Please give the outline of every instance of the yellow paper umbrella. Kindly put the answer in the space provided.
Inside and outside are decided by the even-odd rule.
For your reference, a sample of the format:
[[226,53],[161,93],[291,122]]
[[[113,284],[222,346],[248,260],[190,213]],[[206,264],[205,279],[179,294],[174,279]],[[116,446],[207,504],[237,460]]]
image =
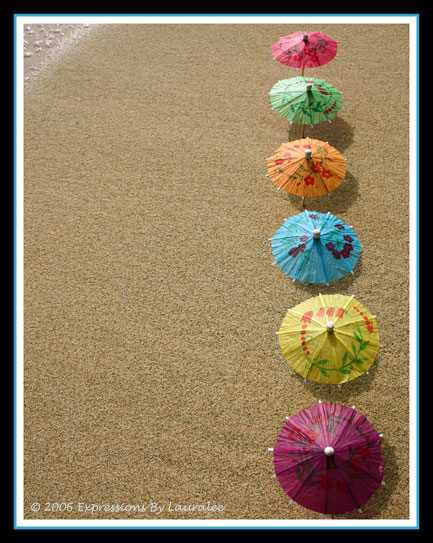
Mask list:
[[344,181],[346,173],[346,161],[339,151],[327,143],[316,139],[304,138],[282,144],[267,160],[267,175],[279,189],[303,197],[318,196],[332,192]]
[[336,384],[349,381],[365,373],[373,363],[379,348],[379,335],[375,317],[353,297],[337,294],[335,295],[322,295],[306,300],[288,311],[277,334],[284,358],[288,361],[296,372],[312,381]]

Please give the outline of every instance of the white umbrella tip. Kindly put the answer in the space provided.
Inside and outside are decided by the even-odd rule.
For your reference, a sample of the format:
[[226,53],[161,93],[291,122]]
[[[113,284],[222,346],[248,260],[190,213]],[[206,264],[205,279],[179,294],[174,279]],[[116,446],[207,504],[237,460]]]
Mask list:
[[325,455],[328,456],[332,456],[334,455],[334,451],[333,447],[329,446],[327,446],[324,450]]
[[329,321],[326,325],[326,328],[328,332],[332,332],[334,329],[334,323],[333,321]]
[[320,229],[315,228],[312,232],[313,238],[317,239],[320,238],[321,231],[320,230]]

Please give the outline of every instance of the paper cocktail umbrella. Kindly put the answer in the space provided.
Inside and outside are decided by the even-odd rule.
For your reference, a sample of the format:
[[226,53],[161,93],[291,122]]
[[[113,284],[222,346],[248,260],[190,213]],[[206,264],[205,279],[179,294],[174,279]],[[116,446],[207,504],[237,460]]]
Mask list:
[[361,245],[353,229],[335,216],[329,213],[325,214],[305,210],[305,211],[287,219],[277,231],[271,240],[272,250],[275,261],[283,272],[295,280],[310,283],[329,283],[353,271],[361,253]]
[[317,403],[289,417],[283,427],[273,449],[275,474],[284,491],[292,500],[309,509],[320,513],[339,515],[359,509],[368,501],[382,483],[383,475],[383,458],[381,452],[381,437],[366,418],[353,408],[331,403]]
[[338,46],[336,41],[320,32],[309,32],[300,31],[281,37],[272,47],[272,54],[274,58],[284,65],[302,70],[302,76],[304,73],[304,69],[319,67],[329,63],[335,56],[337,52]]
[[277,333],[283,356],[288,361],[295,371],[305,378],[316,382],[337,384],[353,380],[366,372],[373,363],[379,348],[379,334],[375,316],[352,296],[338,294],[328,295],[321,295],[308,299],[288,310]]
[[298,123],[304,125],[308,124],[312,125],[331,120],[339,111],[342,107],[342,93],[336,89],[333,85],[322,79],[302,77],[295,77],[278,81],[270,91],[270,99],[272,107],[277,112],[292,123]]
[[310,138],[304,138],[284,143],[267,160],[267,175],[278,188],[292,194],[303,197],[310,197],[328,194],[334,190],[345,180],[346,172],[346,161],[339,151],[326,142]]

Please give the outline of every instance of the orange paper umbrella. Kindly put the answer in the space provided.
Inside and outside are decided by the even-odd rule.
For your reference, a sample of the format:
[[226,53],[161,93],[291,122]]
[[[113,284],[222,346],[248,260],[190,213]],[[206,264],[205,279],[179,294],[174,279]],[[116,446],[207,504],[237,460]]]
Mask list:
[[272,156],[267,159],[268,176],[279,189],[303,197],[310,197],[328,194],[339,186],[344,181],[346,173],[346,161],[338,150],[323,141],[309,138],[283,143]]

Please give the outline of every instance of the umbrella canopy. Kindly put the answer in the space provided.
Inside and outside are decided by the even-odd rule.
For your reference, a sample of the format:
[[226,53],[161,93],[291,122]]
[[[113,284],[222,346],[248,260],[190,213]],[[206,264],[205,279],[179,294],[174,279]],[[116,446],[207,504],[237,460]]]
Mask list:
[[272,47],[272,56],[281,63],[287,66],[301,69],[318,67],[326,64],[334,58],[337,52],[338,46],[336,41],[320,32],[309,32],[299,31],[280,38]]
[[379,435],[367,419],[355,409],[332,403],[320,403],[311,406],[289,417],[281,431],[274,448],[274,467],[275,473],[282,487],[292,500],[314,511],[326,514],[344,514],[360,508],[370,499],[382,482],[383,474],[383,460]]
[[329,213],[325,214],[305,210],[305,211],[287,219],[277,231],[271,241],[272,251],[276,262],[283,272],[296,280],[311,283],[329,283],[353,271],[361,253],[361,245],[353,229],[335,216]]
[[340,294],[328,295],[321,294],[297,305],[288,311],[277,334],[283,355],[297,373],[313,381],[334,384],[350,381],[366,372],[373,363],[379,348],[379,336],[376,318],[352,296],[345,296]]
[[318,196],[332,192],[344,181],[346,174],[346,161],[339,151],[327,143],[316,139],[303,138],[292,142],[283,143],[267,161],[268,176],[276,186],[289,193],[304,197]]
[[273,108],[282,116],[292,122],[303,124],[317,124],[332,119],[342,107],[342,93],[325,80],[313,78],[299,77],[295,77],[278,81],[270,91],[270,100]]

